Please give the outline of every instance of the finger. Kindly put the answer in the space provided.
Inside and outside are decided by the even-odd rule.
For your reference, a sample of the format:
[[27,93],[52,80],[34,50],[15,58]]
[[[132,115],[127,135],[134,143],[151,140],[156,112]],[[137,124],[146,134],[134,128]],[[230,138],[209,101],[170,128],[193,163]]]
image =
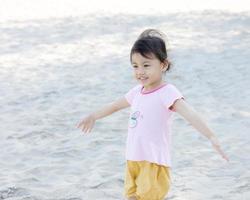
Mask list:
[[221,151],[220,144],[218,142],[214,142],[213,140],[212,144],[215,149],[223,158],[229,162],[229,159],[228,158],[222,150]]
[[85,130],[86,135],[87,134],[90,133],[91,127],[92,126],[87,126]]
[[92,130],[92,129],[91,127],[89,130],[89,134]]
[[78,123],[78,127],[76,128],[81,128],[83,125],[84,121],[82,121]]
[[84,133],[87,133],[88,127],[86,125],[83,130]]
[[90,125],[88,129],[88,133],[90,133],[92,131],[93,125]]
[[229,162],[229,160],[225,153],[218,147],[217,150],[221,155],[223,158]]
[[229,162],[229,158],[227,157],[225,158],[227,162]]
[[224,159],[229,162],[229,158],[224,154],[223,155]]
[[88,130],[88,126],[86,126],[84,130],[84,134],[85,132],[87,135]]
[[83,124],[82,130],[84,133],[87,127],[87,124]]
[[93,128],[93,124],[91,124],[88,130],[88,134],[89,133],[91,132]]
[[229,161],[228,157],[224,154],[222,156],[228,163]]
[[93,123],[92,126],[91,126],[89,131],[91,132],[94,126],[93,127]]
[[81,129],[82,132],[85,132],[86,127],[84,125]]

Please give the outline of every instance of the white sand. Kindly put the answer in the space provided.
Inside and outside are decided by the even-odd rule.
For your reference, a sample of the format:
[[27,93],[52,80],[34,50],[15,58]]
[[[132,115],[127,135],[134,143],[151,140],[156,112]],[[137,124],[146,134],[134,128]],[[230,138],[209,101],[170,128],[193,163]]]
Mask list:
[[173,130],[173,183],[169,196],[170,200],[246,200],[250,198],[250,162],[249,157],[250,99],[249,80],[250,69],[249,65],[250,45],[250,15],[246,13],[207,12],[154,15],[95,15],[79,17],[52,18],[48,19],[4,22],[0,23],[0,118],[1,124],[0,145],[1,149],[0,160],[0,199],[17,200],[23,199],[78,200],[115,200],[122,199],[125,161],[124,156],[128,114],[130,110],[124,110],[102,120],[98,121],[91,135],[82,135],[75,125],[87,113],[123,95],[135,84],[129,62],[129,51],[135,39],[143,29],[151,27],[160,29],[168,35],[171,50],[170,57],[175,66],[167,76],[167,81],[175,84],[183,93],[187,101],[197,109],[219,137],[223,148],[232,161],[227,165],[211,147],[208,141],[195,130],[176,113]]
[[111,0],[90,0],[92,1],[84,0],[26,0],[22,1],[18,0],[1,0],[0,13],[0,21],[13,20],[47,19],[52,17],[61,18],[73,16],[92,15],[96,13],[104,12],[110,14],[119,14],[123,13],[128,14],[162,14],[176,12],[182,12],[210,10],[221,10],[233,12],[241,12],[245,11],[249,12],[250,8],[250,0],[208,0],[210,1],[202,0],[190,0],[186,1],[180,0],[156,0],[152,1],[148,0],[136,0],[138,1],[130,0],[123,1]]

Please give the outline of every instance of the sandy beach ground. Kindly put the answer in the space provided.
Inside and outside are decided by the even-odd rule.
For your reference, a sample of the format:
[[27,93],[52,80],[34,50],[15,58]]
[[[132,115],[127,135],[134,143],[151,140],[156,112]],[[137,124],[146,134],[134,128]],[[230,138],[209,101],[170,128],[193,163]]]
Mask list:
[[190,103],[203,117],[218,137],[225,151],[231,160],[228,165],[212,148],[209,142],[181,117],[175,114],[172,133],[173,143],[172,153],[173,155],[172,186],[167,200],[250,200],[250,131],[250,16],[248,12],[198,11],[196,12],[134,15],[130,14],[118,14],[114,15],[102,14],[43,19],[1,21],[0,26],[0,138],[0,199],[13,200],[122,200],[125,163],[125,146],[129,108],[97,122],[95,127],[90,135],[83,135],[75,126],[80,119],[93,110],[122,96],[136,83],[132,77],[132,69],[129,63],[129,51],[138,34],[146,28],[158,28],[167,34],[171,60],[174,68],[165,76],[167,81],[176,85]]

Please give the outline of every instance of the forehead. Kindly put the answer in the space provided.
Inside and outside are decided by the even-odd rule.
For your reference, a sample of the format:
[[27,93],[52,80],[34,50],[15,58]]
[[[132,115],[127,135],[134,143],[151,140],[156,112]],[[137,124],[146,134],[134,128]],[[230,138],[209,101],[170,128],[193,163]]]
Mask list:
[[142,54],[138,53],[134,53],[133,55],[132,53],[131,59],[132,63],[143,62],[148,62],[156,60],[156,57],[152,53],[147,55],[147,57],[144,57]]

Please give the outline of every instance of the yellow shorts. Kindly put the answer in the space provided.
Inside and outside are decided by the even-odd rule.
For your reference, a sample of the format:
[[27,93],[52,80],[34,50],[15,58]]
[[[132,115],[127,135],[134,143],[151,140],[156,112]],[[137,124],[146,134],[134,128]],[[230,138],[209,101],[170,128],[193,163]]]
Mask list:
[[159,165],[155,163],[151,163],[147,161],[131,161],[127,160],[126,166],[125,179],[125,194],[126,198],[132,197],[136,197],[137,200],[164,200],[164,198],[168,192],[170,188],[171,179],[170,174],[170,168],[162,165]]

